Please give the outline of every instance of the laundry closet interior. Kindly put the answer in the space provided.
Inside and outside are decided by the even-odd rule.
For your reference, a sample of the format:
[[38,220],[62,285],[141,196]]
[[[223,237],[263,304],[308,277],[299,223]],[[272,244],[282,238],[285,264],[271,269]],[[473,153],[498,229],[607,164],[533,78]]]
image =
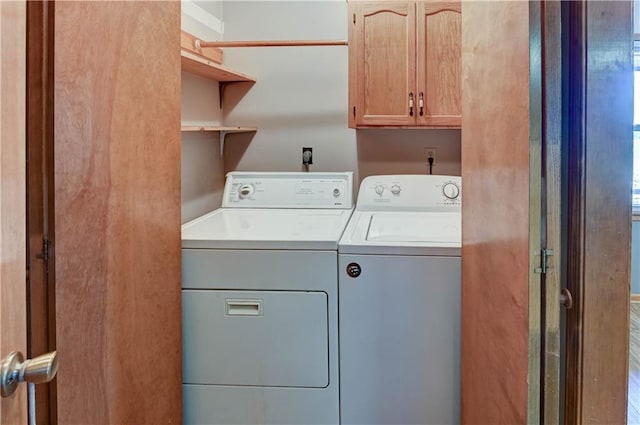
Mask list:
[[[456,423],[460,422],[460,402],[461,100],[461,4],[427,2],[182,2],[182,220],[183,398],[185,423]],[[203,41],[250,44],[254,46],[210,48]],[[301,45],[276,47],[259,45],[283,40]],[[345,238],[344,254],[337,245]]]

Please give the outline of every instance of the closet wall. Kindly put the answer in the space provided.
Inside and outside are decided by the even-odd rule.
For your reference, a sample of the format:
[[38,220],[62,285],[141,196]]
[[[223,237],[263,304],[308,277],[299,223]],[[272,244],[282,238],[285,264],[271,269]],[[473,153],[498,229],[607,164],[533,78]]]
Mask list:
[[[218,133],[182,132],[182,166],[181,170],[182,188],[182,223],[188,221],[220,206],[224,179],[224,166],[218,143],[219,137]],[[191,74],[182,71],[181,119],[183,124],[220,124],[222,120],[222,110],[219,106],[218,84],[214,81]],[[220,40],[222,36],[220,25],[223,19],[221,2],[197,2],[184,1],[182,5],[182,29],[206,40]]]

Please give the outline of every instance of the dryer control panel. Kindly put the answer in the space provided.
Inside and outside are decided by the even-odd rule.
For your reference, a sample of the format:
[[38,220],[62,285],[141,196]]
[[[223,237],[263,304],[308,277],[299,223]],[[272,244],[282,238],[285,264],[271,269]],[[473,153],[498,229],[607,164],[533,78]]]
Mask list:
[[423,175],[383,175],[381,176],[371,176],[364,179],[361,184],[357,201],[357,210],[366,211],[392,210],[397,211],[443,211],[460,212],[462,200],[461,187],[461,177],[457,176]]
[[318,209],[351,209],[353,205],[352,193],[353,189],[353,172],[323,173],[307,172],[303,173],[289,172],[232,172],[227,174],[223,202],[223,207],[232,208],[295,208]]

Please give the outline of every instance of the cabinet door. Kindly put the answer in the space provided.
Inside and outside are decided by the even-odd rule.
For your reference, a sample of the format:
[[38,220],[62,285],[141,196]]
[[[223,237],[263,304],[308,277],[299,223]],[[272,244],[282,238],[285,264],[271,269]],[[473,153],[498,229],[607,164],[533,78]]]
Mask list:
[[415,2],[350,2],[351,17],[349,50],[350,54],[350,101],[351,111],[350,126],[394,126],[415,124],[416,106],[410,111],[409,99],[411,95],[415,97]]
[[417,102],[417,124],[423,126],[461,127],[461,6],[460,2],[420,1],[417,4],[417,59],[418,63]]

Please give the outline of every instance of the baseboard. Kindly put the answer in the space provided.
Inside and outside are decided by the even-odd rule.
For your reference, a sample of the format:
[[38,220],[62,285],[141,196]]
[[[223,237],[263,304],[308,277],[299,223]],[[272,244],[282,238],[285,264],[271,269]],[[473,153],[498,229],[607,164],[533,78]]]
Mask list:
[[631,294],[631,302],[638,303],[640,303],[640,294]]

